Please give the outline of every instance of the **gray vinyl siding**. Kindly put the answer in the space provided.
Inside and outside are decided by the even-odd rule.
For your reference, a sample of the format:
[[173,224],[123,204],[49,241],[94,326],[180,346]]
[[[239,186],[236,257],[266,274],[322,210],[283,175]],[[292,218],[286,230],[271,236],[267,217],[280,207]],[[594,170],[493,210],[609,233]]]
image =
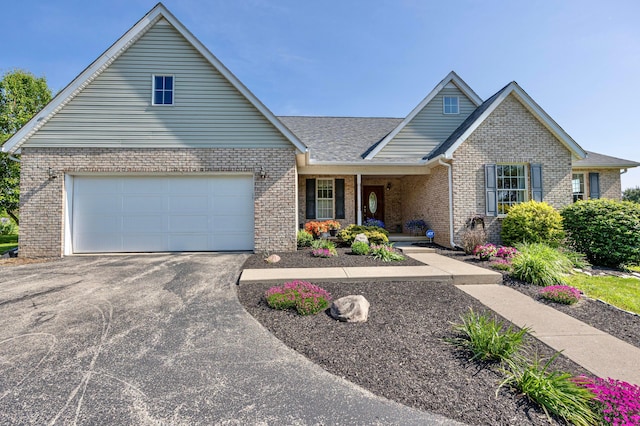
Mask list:
[[[374,157],[379,158],[405,158],[422,157],[430,153],[435,147],[448,138],[451,134],[476,108],[475,104],[457,88],[444,88]],[[443,114],[443,96],[459,96],[459,114]]]
[[[128,49],[24,144],[33,147],[220,147],[228,148],[277,147],[291,147],[290,143],[261,113],[183,37],[167,21],[161,20]],[[174,106],[151,106],[152,74],[174,76]]]

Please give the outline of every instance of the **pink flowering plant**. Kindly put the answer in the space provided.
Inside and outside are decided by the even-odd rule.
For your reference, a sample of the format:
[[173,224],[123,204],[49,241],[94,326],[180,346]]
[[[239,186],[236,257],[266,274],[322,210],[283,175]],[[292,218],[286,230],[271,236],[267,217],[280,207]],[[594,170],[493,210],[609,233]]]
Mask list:
[[486,244],[482,245],[477,245],[473,251],[473,254],[478,256],[482,260],[489,260],[491,257],[496,256],[498,250],[496,246],[491,243]]
[[640,425],[640,386],[631,384],[626,382],[609,378],[605,379],[601,378],[597,378],[593,379],[585,377],[577,377],[576,381],[579,385],[588,389],[594,393],[597,406],[596,409],[600,413],[605,424],[624,426]]
[[327,248],[320,248],[312,250],[312,256],[316,257],[327,258],[335,256],[337,253],[334,248],[333,252],[331,249]]
[[555,285],[551,286],[546,286],[540,290],[540,294],[542,298],[555,302],[565,304],[573,304],[579,301],[581,297],[581,292],[576,288],[570,286],[562,285]]
[[510,271],[511,269],[511,262],[509,259],[501,258],[496,258],[495,260],[491,261],[489,266],[495,269],[503,271]]
[[300,315],[309,315],[318,313],[328,308],[331,299],[331,294],[322,288],[305,281],[296,280],[288,282],[281,286],[276,286],[266,290],[265,297],[268,305],[273,309],[284,310],[295,308]]
[[499,258],[506,259],[512,259],[518,254],[518,250],[516,248],[508,246],[503,246],[498,248],[496,253],[495,256]]

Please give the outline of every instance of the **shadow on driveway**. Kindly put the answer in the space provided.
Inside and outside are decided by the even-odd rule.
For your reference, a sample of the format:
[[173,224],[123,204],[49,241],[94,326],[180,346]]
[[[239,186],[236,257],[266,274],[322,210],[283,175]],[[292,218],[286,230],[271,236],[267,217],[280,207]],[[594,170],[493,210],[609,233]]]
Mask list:
[[164,254],[152,255],[69,257],[57,262],[0,268],[0,424],[173,424],[450,424],[448,420],[377,397],[350,383],[326,372],[282,344],[246,313],[237,300],[235,284],[246,254]]

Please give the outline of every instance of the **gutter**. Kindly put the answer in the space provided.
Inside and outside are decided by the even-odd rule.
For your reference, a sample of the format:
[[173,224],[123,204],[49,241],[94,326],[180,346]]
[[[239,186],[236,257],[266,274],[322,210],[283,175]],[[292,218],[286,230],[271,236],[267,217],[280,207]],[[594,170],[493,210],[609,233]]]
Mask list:
[[450,240],[449,242],[452,249],[456,249],[456,245],[454,241],[454,227],[453,218],[454,220],[453,211],[453,199],[452,176],[452,168],[451,164],[443,161],[441,156],[438,160],[438,164],[445,166],[448,170],[448,176],[449,198],[449,224]]

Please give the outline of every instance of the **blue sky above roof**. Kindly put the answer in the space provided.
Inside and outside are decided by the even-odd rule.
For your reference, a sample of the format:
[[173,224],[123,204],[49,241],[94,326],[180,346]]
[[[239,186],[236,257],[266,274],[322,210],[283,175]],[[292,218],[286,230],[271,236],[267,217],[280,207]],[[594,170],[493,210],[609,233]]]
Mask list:
[[[594,1],[538,2],[491,1],[427,2],[415,0],[309,2],[268,0],[227,1],[167,0],[163,4],[276,115],[309,115],[405,117],[444,76],[454,69],[483,100],[514,79],[584,149],[640,162],[640,131],[637,125],[640,66],[640,3],[632,0],[610,3]],[[0,57],[0,73],[19,67],[46,76],[54,92],[61,89],[155,5],[156,0],[98,0],[91,2],[73,0],[47,1],[33,0],[26,2],[11,2],[3,7],[3,31],[3,48]],[[623,188],[640,185],[640,170],[634,168],[622,177]]]

